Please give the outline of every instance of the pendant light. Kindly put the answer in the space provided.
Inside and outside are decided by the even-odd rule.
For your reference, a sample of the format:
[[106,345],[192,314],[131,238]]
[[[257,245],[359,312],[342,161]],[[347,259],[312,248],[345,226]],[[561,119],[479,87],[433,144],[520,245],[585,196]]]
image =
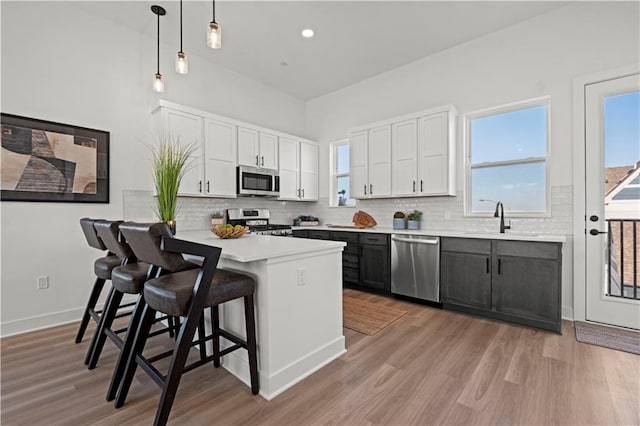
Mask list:
[[150,7],[152,12],[157,15],[157,70],[153,82],[153,91],[161,93],[164,92],[164,81],[159,69],[159,62],[160,40],[160,31],[159,27],[160,23],[160,16],[166,15],[166,11],[162,6],[154,5]]
[[188,59],[187,55],[183,52],[183,48],[182,44],[183,40],[183,29],[182,6],[182,0],[180,0],[180,50],[177,54],[175,65],[176,72],[180,74],[188,74]]
[[207,44],[210,48],[217,49],[221,48],[221,35],[222,31],[220,25],[216,22],[215,17],[215,0],[212,0],[213,11],[212,20],[209,25],[207,36]]

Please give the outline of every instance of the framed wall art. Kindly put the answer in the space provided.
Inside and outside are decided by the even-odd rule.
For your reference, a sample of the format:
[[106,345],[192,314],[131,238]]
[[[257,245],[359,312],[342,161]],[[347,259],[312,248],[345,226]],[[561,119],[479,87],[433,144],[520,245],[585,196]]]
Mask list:
[[95,203],[109,203],[109,132],[2,113],[0,117],[1,140],[0,167],[1,201],[70,202]]

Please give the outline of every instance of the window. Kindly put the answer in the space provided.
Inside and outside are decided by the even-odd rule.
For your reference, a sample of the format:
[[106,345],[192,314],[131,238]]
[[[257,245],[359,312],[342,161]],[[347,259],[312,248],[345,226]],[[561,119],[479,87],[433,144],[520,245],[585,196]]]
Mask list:
[[350,207],[355,206],[355,199],[350,198],[350,176],[349,153],[349,144],[348,140],[341,140],[331,144],[330,152],[331,158],[331,163],[330,206],[335,206],[339,207],[348,206]]
[[483,216],[495,212],[495,202],[501,201],[506,212],[513,216],[546,216],[549,212],[548,170],[549,108],[549,99],[543,98],[472,113],[466,116],[466,137],[467,157],[465,201],[466,214]]

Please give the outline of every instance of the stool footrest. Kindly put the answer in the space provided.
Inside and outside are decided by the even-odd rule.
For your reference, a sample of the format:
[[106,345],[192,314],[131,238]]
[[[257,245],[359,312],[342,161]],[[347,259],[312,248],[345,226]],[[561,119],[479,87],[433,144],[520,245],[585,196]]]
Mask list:
[[221,329],[218,329],[214,331],[220,335],[220,336],[237,344],[246,349],[247,347],[247,342],[243,340],[235,335],[225,330]]

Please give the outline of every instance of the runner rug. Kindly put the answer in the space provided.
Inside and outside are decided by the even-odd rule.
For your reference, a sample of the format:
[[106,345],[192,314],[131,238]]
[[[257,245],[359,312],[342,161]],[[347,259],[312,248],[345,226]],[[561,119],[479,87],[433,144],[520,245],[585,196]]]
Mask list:
[[407,313],[406,311],[390,308],[373,303],[354,298],[347,296],[343,296],[343,326],[352,330],[369,335],[374,335]]
[[581,342],[605,347],[613,349],[632,353],[640,355],[640,333],[632,331],[588,323],[576,321],[575,324],[576,339]]

